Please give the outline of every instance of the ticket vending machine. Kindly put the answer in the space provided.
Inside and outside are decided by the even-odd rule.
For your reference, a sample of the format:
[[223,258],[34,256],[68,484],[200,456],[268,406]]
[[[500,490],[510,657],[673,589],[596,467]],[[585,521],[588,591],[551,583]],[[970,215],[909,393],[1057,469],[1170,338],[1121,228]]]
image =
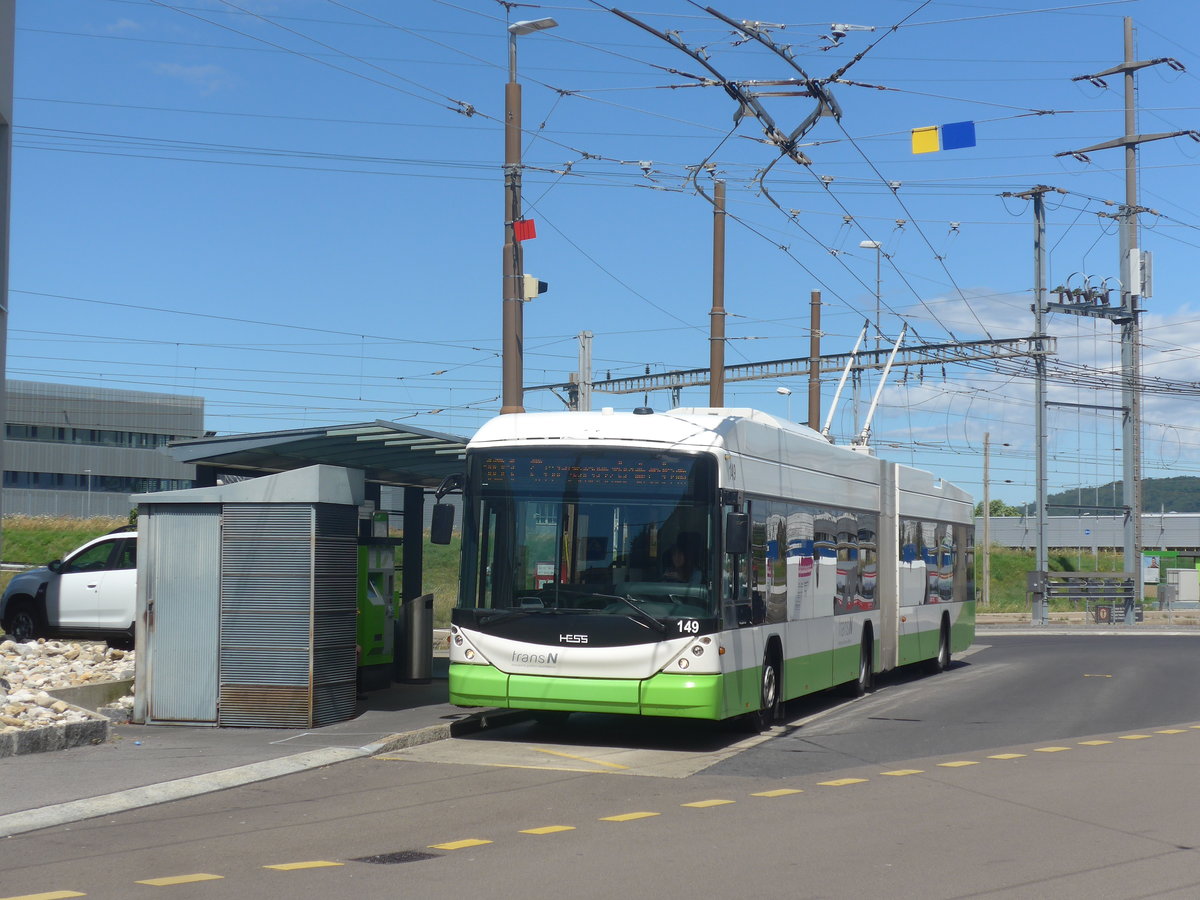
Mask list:
[[395,564],[395,548],[402,540],[388,536],[388,512],[372,510],[361,517],[358,550],[357,605],[357,635],[359,678],[360,689],[365,691],[383,689],[391,685],[394,657],[394,625],[396,609]]

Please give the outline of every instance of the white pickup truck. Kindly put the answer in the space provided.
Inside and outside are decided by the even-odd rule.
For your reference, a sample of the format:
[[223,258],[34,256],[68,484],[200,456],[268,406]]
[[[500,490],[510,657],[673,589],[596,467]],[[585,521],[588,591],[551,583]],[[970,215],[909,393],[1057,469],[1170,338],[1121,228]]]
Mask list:
[[106,639],[111,645],[131,647],[133,643],[136,599],[136,564],[137,534],[126,529],[90,540],[64,559],[15,575],[0,599],[0,621],[8,638],[24,642],[42,636],[65,635]]

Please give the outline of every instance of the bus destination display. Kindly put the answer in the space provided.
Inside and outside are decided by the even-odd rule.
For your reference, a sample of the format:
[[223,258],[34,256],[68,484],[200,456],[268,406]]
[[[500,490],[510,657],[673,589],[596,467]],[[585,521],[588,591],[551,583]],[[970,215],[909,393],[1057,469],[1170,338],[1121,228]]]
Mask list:
[[546,454],[531,454],[527,456],[489,456],[482,459],[481,471],[484,485],[495,487],[519,487],[552,488],[594,486],[687,490],[694,463],[686,459],[673,460],[656,457],[643,458],[613,455],[593,456],[562,456]]

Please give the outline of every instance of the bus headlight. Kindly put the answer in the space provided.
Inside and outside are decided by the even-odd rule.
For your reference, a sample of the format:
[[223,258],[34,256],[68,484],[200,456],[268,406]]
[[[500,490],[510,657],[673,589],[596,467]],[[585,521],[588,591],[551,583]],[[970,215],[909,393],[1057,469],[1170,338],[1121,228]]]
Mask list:
[[679,668],[683,669],[687,669],[691,663],[684,657],[679,659],[678,664]]
[[692,647],[692,652],[694,656],[701,656],[704,652],[704,647],[698,644]]
[[472,648],[465,649],[464,655],[467,660],[473,660],[475,656],[475,652]]

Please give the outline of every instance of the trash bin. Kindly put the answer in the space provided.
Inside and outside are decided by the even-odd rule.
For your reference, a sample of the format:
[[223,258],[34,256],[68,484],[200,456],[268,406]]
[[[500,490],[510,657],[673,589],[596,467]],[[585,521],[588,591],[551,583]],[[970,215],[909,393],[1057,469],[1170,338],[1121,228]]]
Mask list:
[[400,681],[406,683],[427,683],[431,681],[433,652],[433,594],[425,594],[403,602],[400,620],[403,640],[396,647],[401,661]]

